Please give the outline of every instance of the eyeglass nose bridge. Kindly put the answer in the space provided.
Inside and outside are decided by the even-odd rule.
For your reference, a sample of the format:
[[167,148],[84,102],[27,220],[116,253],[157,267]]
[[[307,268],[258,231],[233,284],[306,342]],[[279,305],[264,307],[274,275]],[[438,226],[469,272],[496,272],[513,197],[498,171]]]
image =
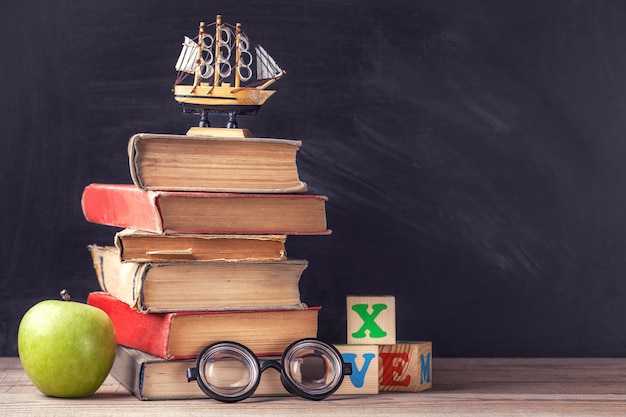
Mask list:
[[[280,380],[284,388],[292,395],[294,395],[309,399],[318,400],[325,398],[328,395],[316,396],[308,393],[294,381],[287,376],[287,373],[284,367],[284,362],[272,359],[270,360],[266,360],[261,363],[259,375],[261,375],[266,369],[274,369],[280,373]],[[344,364],[345,365],[349,365],[351,370],[351,364]]]
[[262,362],[260,366],[260,370],[259,374],[261,375],[265,370],[270,369],[275,369],[280,375],[280,379],[283,386],[291,395],[302,396],[302,392],[294,387],[294,383],[287,378],[283,365],[282,361],[277,360],[273,359],[269,359]]
[[271,368],[277,370],[277,371],[282,373],[283,367],[281,363],[277,360],[271,359],[267,359],[262,362],[260,366],[260,374],[262,374],[266,369],[270,369]]
[[[267,369],[271,368],[276,370],[282,374],[283,372],[283,365],[281,362],[272,359],[263,361],[260,366],[260,375]],[[350,376],[353,372],[352,363],[346,362],[342,362],[342,371],[343,375]],[[187,370],[188,378],[188,382],[192,381],[197,379],[198,373],[196,368],[191,368]]]

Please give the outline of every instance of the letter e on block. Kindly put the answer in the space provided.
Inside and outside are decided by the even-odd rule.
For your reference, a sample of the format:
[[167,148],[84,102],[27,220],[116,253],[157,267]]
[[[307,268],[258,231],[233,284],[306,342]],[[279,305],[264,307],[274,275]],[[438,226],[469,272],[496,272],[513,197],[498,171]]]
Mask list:
[[418,392],[432,388],[432,342],[404,342],[391,345],[379,346],[379,387],[380,391],[397,391]]
[[392,345],[396,343],[396,321],[395,300],[395,296],[347,296],[347,340],[348,344],[359,344]]

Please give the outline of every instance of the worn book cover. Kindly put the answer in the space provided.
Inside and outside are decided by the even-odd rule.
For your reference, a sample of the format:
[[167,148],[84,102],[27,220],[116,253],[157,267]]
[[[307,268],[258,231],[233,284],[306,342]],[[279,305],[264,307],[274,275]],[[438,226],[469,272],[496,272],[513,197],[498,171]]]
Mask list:
[[264,138],[215,137],[163,134],[141,133],[131,136],[128,145],[128,150],[131,178],[136,186],[143,189],[181,191],[238,192],[247,193],[290,193],[306,191],[306,184],[300,180],[296,162],[296,155],[301,145],[300,141],[282,139]]
[[206,312],[141,313],[133,309],[127,304],[104,292],[91,292],[88,297],[87,303],[105,311],[113,321],[116,331],[117,343],[167,359],[186,359],[196,357],[203,348],[216,341],[233,340],[248,346],[257,356],[279,355],[294,341],[303,338],[317,337],[319,307],[309,307],[304,310],[214,311]]
[[121,262],[117,248],[91,245],[89,247],[100,288],[114,296],[136,310],[143,312],[197,311],[208,310],[306,309],[306,305],[301,302],[299,287],[300,277],[309,263],[305,260],[292,260],[269,262]]
[[325,205],[327,200],[325,196],[310,194],[262,194],[154,191],[141,190],[131,184],[91,184],[84,188],[81,202],[84,215],[87,221],[98,224],[156,232],[185,233],[252,234],[328,234]]

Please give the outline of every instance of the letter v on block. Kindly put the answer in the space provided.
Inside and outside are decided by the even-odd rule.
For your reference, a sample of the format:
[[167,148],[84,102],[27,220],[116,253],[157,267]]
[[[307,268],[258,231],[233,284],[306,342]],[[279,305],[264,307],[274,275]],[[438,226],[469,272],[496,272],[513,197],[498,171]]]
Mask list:
[[377,394],[379,391],[379,368],[378,355],[379,347],[376,345],[353,345],[339,344],[335,346],[341,354],[345,362],[352,364],[353,374],[345,377],[343,383],[336,393],[337,395],[354,394]]
[[395,302],[395,296],[347,296],[347,340],[348,344],[375,344],[379,345],[396,343]]

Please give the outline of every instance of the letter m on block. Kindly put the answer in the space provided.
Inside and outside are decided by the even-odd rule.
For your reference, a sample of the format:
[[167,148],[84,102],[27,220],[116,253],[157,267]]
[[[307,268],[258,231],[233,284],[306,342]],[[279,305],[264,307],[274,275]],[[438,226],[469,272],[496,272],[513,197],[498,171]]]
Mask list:
[[347,337],[348,344],[396,344],[395,296],[347,296],[347,328],[348,332]]

